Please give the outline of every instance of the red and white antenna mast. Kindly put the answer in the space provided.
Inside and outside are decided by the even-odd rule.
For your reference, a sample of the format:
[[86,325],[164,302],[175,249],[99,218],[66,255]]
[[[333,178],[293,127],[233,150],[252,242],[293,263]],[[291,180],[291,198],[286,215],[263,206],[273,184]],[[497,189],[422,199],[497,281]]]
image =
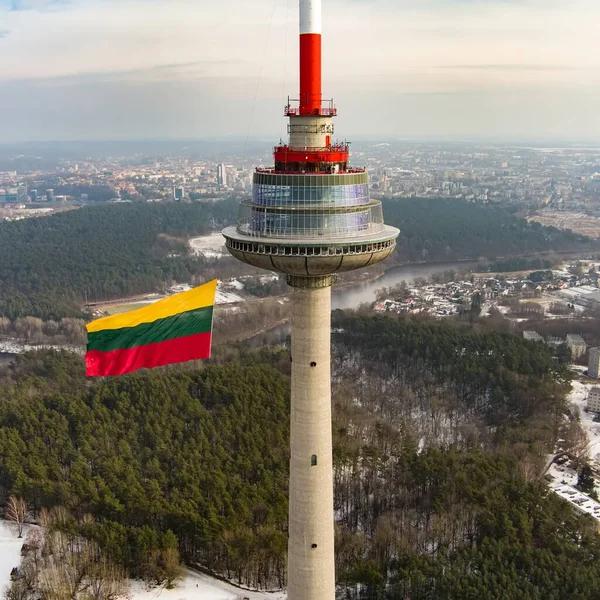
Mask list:
[[288,100],[288,104],[285,108],[285,114],[290,120],[288,128],[290,136],[288,145],[276,146],[274,153],[274,167],[277,172],[323,173],[338,173],[347,171],[349,154],[347,143],[333,143],[334,124],[333,119],[337,114],[333,100],[323,100],[322,93],[321,49],[322,45],[321,26],[321,0],[300,0],[300,90],[299,99],[294,101]]
[[321,0],[300,0],[300,105],[299,109],[300,115],[320,115],[322,106],[322,62],[321,58],[322,34]]

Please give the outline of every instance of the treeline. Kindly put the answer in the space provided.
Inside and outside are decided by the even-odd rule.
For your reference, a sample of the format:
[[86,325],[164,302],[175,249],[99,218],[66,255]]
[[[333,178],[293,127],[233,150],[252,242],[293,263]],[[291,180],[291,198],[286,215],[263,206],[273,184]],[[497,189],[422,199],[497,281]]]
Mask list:
[[236,209],[236,201],[229,199],[215,204],[153,204],[141,203],[105,205],[61,213],[46,218],[0,223],[0,315],[12,319],[29,316],[50,320],[59,320],[64,317],[81,317],[84,300],[100,301],[159,290],[170,281],[199,282],[214,275],[215,261],[188,255],[187,240],[190,236],[210,233],[212,221],[225,225]]
[[86,345],[87,337],[84,319],[64,318],[59,321],[50,320],[44,321],[35,317],[20,317],[11,322],[7,317],[0,317],[0,340],[3,336],[23,341],[29,344]]
[[576,234],[569,230],[561,230],[551,227],[545,227],[535,222],[528,222],[511,214],[505,209],[490,205],[471,203],[461,199],[448,199],[412,198],[408,199],[388,199],[383,201],[385,222],[401,229],[395,258],[400,262],[434,261],[487,258],[495,262],[495,258],[549,251],[575,251],[597,246],[584,236]]
[[106,202],[115,198],[119,198],[119,191],[111,186],[101,185],[66,184],[61,184],[50,181],[41,186],[38,185],[38,196],[44,195],[46,189],[54,189],[54,195],[66,195],[76,200],[80,200],[83,194],[87,195],[87,202]]
[[552,260],[540,258],[528,258],[518,257],[513,259],[500,260],[486,265],[486,270],[490,272],[507,272],[531,270],[546,270],[551,269],[555,266]]

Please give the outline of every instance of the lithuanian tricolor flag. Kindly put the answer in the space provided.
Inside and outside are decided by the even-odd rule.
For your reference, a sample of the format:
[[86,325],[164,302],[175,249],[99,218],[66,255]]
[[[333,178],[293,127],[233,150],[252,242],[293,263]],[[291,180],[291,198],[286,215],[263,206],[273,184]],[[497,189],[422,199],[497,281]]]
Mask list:
[[86,376],[117,376],[143,368],[149,368],[210,357],[213,309],[217,284],[217,279],[196,288],[164,299],[140,309],[123,314],[102,318],[87,324],[88,340],[86,358]]

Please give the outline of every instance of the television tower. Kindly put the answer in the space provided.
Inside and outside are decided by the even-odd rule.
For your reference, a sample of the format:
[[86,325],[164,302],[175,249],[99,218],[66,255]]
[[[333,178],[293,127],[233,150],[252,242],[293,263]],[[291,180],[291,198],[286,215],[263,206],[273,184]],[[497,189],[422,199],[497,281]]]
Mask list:
[[383,260],[394,250],[399,230],[384,224],[381,202],[369,198],[368,174],[364,168],[350,168],[348,143],[335,141],[333,119],[337,113],[333,100],[323,100],[321,86],[321,0],[300,0],[300,92],[298,100],[288,100],[284,115],[289,117],[289,143],[274,147],[274,167],[254,171],[252,199],[241,201],[238,225],[223,230],[228,250],[237,259],[254,266],[286,274],[291,288],[291,404],[288,572],[288,600],[335,600],[335,588],[330,350],[331,288],[336,273],[359,269]]

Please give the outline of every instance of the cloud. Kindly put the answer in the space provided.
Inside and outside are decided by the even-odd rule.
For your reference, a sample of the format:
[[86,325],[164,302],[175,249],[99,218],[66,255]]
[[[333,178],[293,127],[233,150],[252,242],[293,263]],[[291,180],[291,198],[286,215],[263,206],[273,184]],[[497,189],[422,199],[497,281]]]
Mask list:
[[0,30],[0,39],[8,36],[10,32],[7,30]]
[[[103,132],[136,136],[190,131],[190,135],[246,133],[256,92],[257,121],[264,127],[275,126],[275,138],[284,119],[278,118],[288,93],[295,98],[298,83],[297,0],[221,0],[217,3],[191,0],[0,0],[0,24],[10,34],[0,41],[0,115],[12,97],[14,135],[59,136],[61,122],[69,126],[70,137],[89,137]],[[537,128],[564,126],[580,132],[585,118],[592,129],[598,121],[591,98],[597,100],[600,83],[600,56],[597,51],[597,24],[600,20],[600,1],[594,0],[503,0],[329,0],[324,3],[324,94],[336,98],[341,113],[339,130],[354,136],[353,127],[372,127],[374,135],[385,128],[372,121],[374,111],[397,133],[437,127],[443,133],[477,130],[510,130],[510,118],[523,129],[518,102]],[[561,98],[551,113],[532,109],[534,96],[546,107],[546,97]],[[396,116],[401,107],[414,120],[402,121]],[[548,115],[548,126],[537,116]],[[459,97],[474,117],[463,110]],[[380,109],[373,111],[374,97]],[[479,110],[474,98],[482,100]],[[422,105],[412,99],[424,98]]]
[[579,70],[581,67],[565,65],[530,64],[529,64],[459,64],[455,65],[441,65],[434,68],[438,69],[461,70],[478,70],[501,71],[566,71]]
[[[286,120],[281,116],[280,85],[268,86],[264,93],[266,98],[257,104],[253,115],[242,107],[244,99],[252,98],[256,83],[251,79],[218,79],[207,77],[191,81],[173,81],[167,85],[157,81],[131,82],[125,78],[120,81],[72,81],[68,86],[52,85],[42,90],[31,82],[0,83],[0,114],[11,114],[11,119],[3,125],[3,140],[148,139],[153,138],[190,139],[259,136],[270,142],[285,136]],[[383,109],[373,111],[373,95],[359,80],[339,89],[337,97],[340,115],[336,123],[337,134],[352,140],[360,137],[385,138],[430,136],[435,138],[470,136],[480,137],[525,138],[599,139],[600,121],[594,118],[600,101],[600,89],[583,94],[542,90],[502,93],[481,91],[467,92],[408,94],[399,89],[378,94],[377,105]]]
[[212,77],[215,70],[224,69],[230,66],[244,65],[245,61],[241,60],[199,60],[186,62],[162,64],[147,67],[122,70],[105,70],[47,77],[22,77],[5,80],[5,83],[24,83],[31,86],[40,87],[55,87],[76,86],[84,84],[100,84],[125,82],[132,84],[153,82],[158,83],[171,83],[177,81],[189,81],[200,80]]
[[62,8],[70,3],[70,0],[11,0],[9,10],[14,12],[19,11],[43,11],[54,10]]

